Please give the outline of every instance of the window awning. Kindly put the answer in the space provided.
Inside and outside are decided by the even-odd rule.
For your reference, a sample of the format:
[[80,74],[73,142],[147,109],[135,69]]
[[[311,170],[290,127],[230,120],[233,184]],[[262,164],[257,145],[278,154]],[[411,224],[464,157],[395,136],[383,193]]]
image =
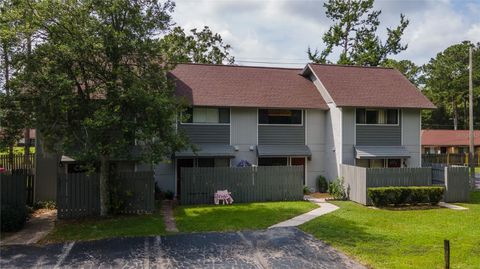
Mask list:
[[193,153],[192,149],[188,149],[180,151],[175,153],[175,157],[226,157],[232,158],[236,155],[234,149],[231,145],[221,144],[197,144],[197,151]]
[[376,159],[397,158],[410,158],[411,156],[410,152],[406,148],[402,146],[355,146],[355,154],[357,159]]
[[290,156],[307,157],[311,157],[311,152],[307,145],[257,145],[257,151],[258,157],[277,157]]

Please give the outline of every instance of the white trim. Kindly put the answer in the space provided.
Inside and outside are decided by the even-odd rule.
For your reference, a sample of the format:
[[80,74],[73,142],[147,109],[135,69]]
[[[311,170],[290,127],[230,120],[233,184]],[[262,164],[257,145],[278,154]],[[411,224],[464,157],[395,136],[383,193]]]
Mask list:
[[401,121],[401,145],[404,146],[404,137],[403,133],[404,129],[404,120],[403,113],[399,112],[402,114],[400,119]]
[[[357,137],[356,135],[357,131],[356,116],[356,110],[357,110],[355,107],[354,112],[354,123],[355,121],[354,128],[354,142],[353,140],[354,144],[353,142],[354,146],[358,145],[356,143]],[[356,164],[356,159],[354,162],[354,164]],[[355,155],[355,153],[353,154]],[[355,160],[355,156],[354,157]]]
[[205,125],[203,126],[208,125],[222,125],[226,126],[227,125],[231,125],[231,123],[185,123],[179,122],[180,125]]
[[[315,73],[313,69],[314,68],[311,68],[310,64],[307,64],[308,67],[311,72],[317,79],[320,85],[323,87],[324,91],[328,98],[325,98],[323,97],[321,89],[320,89],[317,87],[316,87],[319,92],[322,96],[322,97],[326,102],[328,105],[329,103],[333,104],[336,108],[337,106],[335,102],[331,96],[328,90],[324,85],[320,79]],[[313,80],[312,83],[316,86]],[[327,99],[329,100],[326,100]]]
[[232,121],[232,111],[230,107],[229,108],[229,145],[232,145],[232,123],[231,125]]
[[305,145],[308,145],[308,137],[307,133],[308,135],[307,119],[307,110],[303,110],[305,111],[302,111],[302,118],[304,113],[305,115],[304,130],[304,134],[305,138],[304,136]]
[[[259,110],[257,107],[256,112],[256,145],[258,145],[259,138],[258,140],[259,129],[258,127],[259,125]],[[258,161],[257,159],[257,163],[258,165]]]

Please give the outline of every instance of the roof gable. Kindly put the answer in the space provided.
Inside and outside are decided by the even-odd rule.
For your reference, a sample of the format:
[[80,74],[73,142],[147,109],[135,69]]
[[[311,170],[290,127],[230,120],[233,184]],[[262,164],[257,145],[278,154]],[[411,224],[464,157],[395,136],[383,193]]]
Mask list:
[[308,64],[303,73],[304,75],[311,71],[322,83],[335,103],[337,107],[385,107],[408,108],[419,108],[432,109],[436,107],[404,76],[398,70],[390,68],[372,67],[352,66],[317,64]]
[[328,107],[316,88],[310,80],[300,75],[301,69],[274,68],[268,67],[255,67],[201,64],[179,64],[170,74],[176,81],[176,94],[184,97],[192,104],[196,106],[252,107],[275,108],[301,108],[328,109]]

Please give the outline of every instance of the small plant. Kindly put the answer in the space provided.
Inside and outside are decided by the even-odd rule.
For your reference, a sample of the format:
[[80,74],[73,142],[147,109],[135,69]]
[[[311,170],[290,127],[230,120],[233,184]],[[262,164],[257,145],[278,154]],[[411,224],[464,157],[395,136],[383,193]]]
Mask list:
[[324,177],[320,175],[317,179],[318,188],[319,192],[324,193],[328,191],[328,183],[325,177]]
[[174,193],[173,192],[169,190],[170,191],[166,191],[165,194],[165,199],[169,200],[173,200],[174,196]]
[[328,185],[328,193],[335,199],[341,200],[345,200],[347,197],[346,191],[345,190],[344,181],[342,177],[338,178],[337,178]]
[[26,207],[18,207],[7,205],[1,205],[1,232],[12,232],[20,230],[25,225],[27,217]]
[[38,201],[34,203],[33,207],[35,210],[38,209],[47,209],[51,210],[56,209],[56,202],[51,200],[46,200],[48,201]]
[[308,186],[304,186],[303,189],[303,193],[304,195],[308,195],[312,192],[311,191]]

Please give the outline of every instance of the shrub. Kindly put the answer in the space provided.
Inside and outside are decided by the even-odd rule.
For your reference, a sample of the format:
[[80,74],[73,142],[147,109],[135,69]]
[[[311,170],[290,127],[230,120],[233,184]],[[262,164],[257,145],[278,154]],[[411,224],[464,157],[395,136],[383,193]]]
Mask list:
[[328,185],[328,193],[335,199],[339,199],[343,200],[347,198],[347,197],[345,189],[344,182],[343,178],[337,178]]
[[372,202],[376,206],[382,206],[395,205],[410,204],[415,205],[420,204],[424,204],[428,203],[432,205],[438,204],[438,202],[442,199],[444,191],[444,187],[433,187],[428,186],[424,187],[386,187],[368,188],[368,196]]
[[1,231],[4,232],[11,232],[20,230],[25,225],[27,217],[26,208],[22,207],[18,207],[7,205],[2,205],[1,208]]
[[325,177],[324,177],[320,175],[317,179],[318,188],[319,192],[324,193],[328,191],[328,183]]
[[173,200],[174,196],[174,193],[173,192],[169,190],[170,191],[166,191],[164,196],[166,196],[164,197],[168,200]]
[[304,186],[303,189],[303,194],[306,195],[310,194],[311,192],[308,186]]
[[45,201],[38,201],[34,203],[33,207],[35,210],[37,209],[46,208],[44,209],[49,209],[51,210],[56,209],[56,205],[55,201],[49,200]]

